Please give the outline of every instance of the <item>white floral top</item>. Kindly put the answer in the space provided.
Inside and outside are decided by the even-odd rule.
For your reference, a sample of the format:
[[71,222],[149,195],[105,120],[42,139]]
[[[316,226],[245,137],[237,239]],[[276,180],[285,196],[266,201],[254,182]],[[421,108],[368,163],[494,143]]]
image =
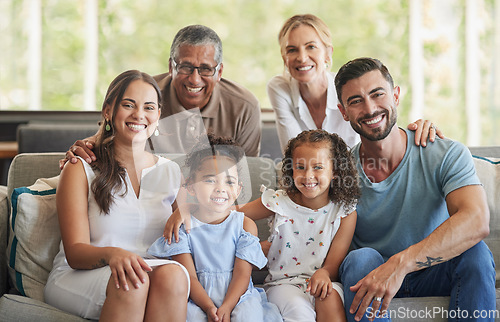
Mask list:
[[283,190],[276,190],[268,189],[263,192],[261,199],[265,207],[276,213],[272,220],[269,241],[272,243],[268,254],[269,273],[265,281],[267,286],[273,285],[286,284],[306,285],[309,279],[317,269],[321,268],[329,250],[332,241],[340,225],[341,219],[356,209],[354,205],[347,213],[342,205],[331,202],[319,209],[313,210],[294,203]]

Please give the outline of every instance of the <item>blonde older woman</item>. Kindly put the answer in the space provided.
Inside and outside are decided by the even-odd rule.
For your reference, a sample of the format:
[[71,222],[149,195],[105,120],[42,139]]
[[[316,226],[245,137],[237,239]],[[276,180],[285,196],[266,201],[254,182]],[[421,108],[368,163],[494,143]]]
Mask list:
[[[311,14],[291,16],[283,25],[278,37],[285,69],[284,74],[273,77],[267,85],[268,96],[276,115],[276,123],[281,149],[284,150],[289,139],[296,137],[301,131],[313,129],[323,129],[331,133],[337,133],[351,147],[360,141],[358,134],[353,131],[349,123],[345,121],[337,107],[337,97],[334,85],[334,74],[329,71],[333,49],[330,30],[320,18]],[[407,127],[417,131],[415,138],[415,144],[425,146],[428,137],[433,142],[436,134],[442,136],[441,132],[429,121],[418,120]]]

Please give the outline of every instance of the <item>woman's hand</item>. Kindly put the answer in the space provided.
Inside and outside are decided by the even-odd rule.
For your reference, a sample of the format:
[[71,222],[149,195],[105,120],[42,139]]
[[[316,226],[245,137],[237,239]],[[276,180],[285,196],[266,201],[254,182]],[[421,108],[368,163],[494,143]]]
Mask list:
[[175,238],[175,242],[179,242],[179,230],[181,225],[184,224],[185,229],[186,233],[189,233],[191,226],[191,217],[190,215],[196,205],[192,204],[183,204],[178,207],[172,214],[167,221],[164,229],[163,236],[166,239],[168,244],[170,244],[172,240],[172,234]]
[[152,271],[152,268],[145,262],[143,258],[136,254],[120,248],[113,248],[109,261],[109,265],[116,288],[119,289],[121,285],[127,292],[129,289],[128,280],[132,283],[135,288],[138,288],[147,281],[147,272]]
[[431,121],[427,120],[418,119],[418,120],[408,125],[409,130],[415,131],[415,145],[419,146],[426,147],[427,141],[434,142],[436,135],[442,139],[446,138],[445,137],[441,130],[436,127]]
[[330,278],[329,273],[326,269],[320,268],[314,273],[309,282],[306,292],[309,292],[313,296],[321,300],[325,299],[329,295],[330,295],[333,289],[332,283]]
[[85,160],[90,164],[91,162],[96,160],[96,157],[92,150],[94,149],[95,141],[95,136],[94,136],[81,140],[77,140],[70,148],[66,153],[65,159],[60,159],[59,164],[61,171],[68,160],[72,163],[78,162],[76,156],[79,156]]

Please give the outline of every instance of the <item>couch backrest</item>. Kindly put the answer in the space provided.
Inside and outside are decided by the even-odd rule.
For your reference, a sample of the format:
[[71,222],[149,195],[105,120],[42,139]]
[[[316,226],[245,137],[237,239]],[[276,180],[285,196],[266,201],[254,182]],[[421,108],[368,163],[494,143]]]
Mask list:
[[31,123],[19,125],[17,129],[17,135],[18,149],[19,153],[64,152],[77,140],[85,138],[94,135],[98,129],[98,123],[76,123]]
[[65,157],[65,153],[20,153],[12,161],[9,170],[7,184],[8,196],[11,196],[13,189],[33,184],[38,178],[48,178],[56,176],[60,173],[59,165],[58,161]]

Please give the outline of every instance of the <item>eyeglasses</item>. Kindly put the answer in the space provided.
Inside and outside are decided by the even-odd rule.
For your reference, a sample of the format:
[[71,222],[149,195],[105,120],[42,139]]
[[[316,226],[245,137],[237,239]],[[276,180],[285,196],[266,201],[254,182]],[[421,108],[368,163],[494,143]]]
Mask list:
[[193,66],[189,64],[178,64],[172,59],[174,66],[175,69],[179,74],[190,75],[194,72],[195,69],[198,70],[199,75],[209,77],[214,76],[216,71],[219,66],[219,64],[218,64],[214,67],[212,67],[208,65],[202,65],[198,67]]

